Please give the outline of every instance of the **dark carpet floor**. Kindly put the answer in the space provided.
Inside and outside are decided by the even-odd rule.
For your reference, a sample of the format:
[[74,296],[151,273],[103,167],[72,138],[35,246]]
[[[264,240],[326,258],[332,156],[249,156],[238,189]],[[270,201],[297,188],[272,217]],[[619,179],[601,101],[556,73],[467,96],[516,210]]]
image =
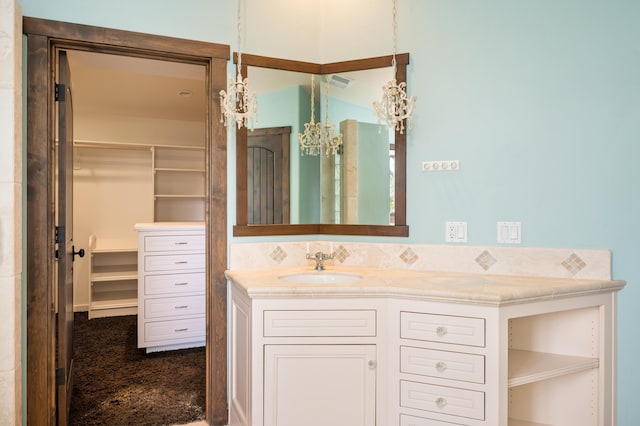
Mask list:
[[75,373],[69,425],[73,426],[88,425],[113,426],[143,425],[148,426],[181,424],[205,419],[205,347],[145,354],[145,350],[137,348],[137,316],[129,316],[102,318],[87,320],[87,313],[76,313],[74,328],[74,345]]

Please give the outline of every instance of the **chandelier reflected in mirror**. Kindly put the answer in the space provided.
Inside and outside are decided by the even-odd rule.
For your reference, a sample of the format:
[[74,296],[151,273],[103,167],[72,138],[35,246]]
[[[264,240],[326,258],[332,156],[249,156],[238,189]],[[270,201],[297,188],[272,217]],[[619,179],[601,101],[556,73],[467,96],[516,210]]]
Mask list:
[[328,83],[325,82],[325,124],[315,122],[315,75],[311,74],[311,105],[310,109],[311,113],[310,121],[304,124],[304,132],[298,134],[298,138],[302,154],[317,156],[322,153],[327,156],[336,153],[342,145],[343,141],[343,137],[341,133],[337,133],[334,126],[329,122],[329,92]]
[[255,94],[250,91],[248,77],[243,79],[242,70],[241,35],[241,12],[242,0],[238,0],[237,19],[237,65],[236,78],[229,78],[227,90],[220,90],[221,121],[227,127],[232,126],[235,121],[239,130],[243,126],[253,128],[254,117],[257,116],[257,99]]
[[394,129],[402,134],[405,129],[405,120],[410,128],[411,120],[416,100],[415,96],[408,98],[406,91],[406,82],[397,83],[396,75],[397,69],[396,57],[397,47],[397,9],[396,4],[397,0],[392,0],[393,6],[393,45],[392,68],[393,78],[382,87],[383,93],[382,98],[380,102],[373,102],[374,109],[378,119],[379,124],[384,124],[390,129]]

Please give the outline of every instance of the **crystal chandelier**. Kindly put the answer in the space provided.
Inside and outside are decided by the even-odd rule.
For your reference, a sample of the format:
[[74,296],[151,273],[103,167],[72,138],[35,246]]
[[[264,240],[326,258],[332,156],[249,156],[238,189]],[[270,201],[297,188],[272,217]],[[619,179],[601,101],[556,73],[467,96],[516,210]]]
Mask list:
[[406,82],[397,83],[396,77],[397,65],[396,61],[397,41],[397,0],[393,0],[393,45],[392,68],[393,78],[382,87],[383,95],[380,102],[373,102],[374,109],[377,116],[379,125],[383,123],[390,129],[394,129],[402,134],[405,128],[405,119],[410,127],[411,124],[411,118],[415,105],[416,97],[407,98],[406,87]]
[[334,154],[337,152],[342,145],[343,141],[343,137],[342,133],[337,133],[334,125],[331,124],[329,120],[329,85],[325,80],[325,113],[326,113],[321,140],[321,145],[325,152],[325,155]]
[[313,73],[311,76],[311,114],[310,121],[304,124],[304,132],[298,134],[298,138],[301,150],[303,154],[312,155],[318,155],[321,150],[322,130],[321,123],[316,123],[315,120],[315,77]]
[[237,19],[237,66],[236,79],[229,78],[227,91],[220,90],[221,121],[228,127],[235,121],[239,130],[242,126],[249,127],[249,122],[253,128],[254,116],[257,116],[257,99],[255,93],[250,93],[248,78],[243,78],[242,73],[241,32],[241,12],[242,0],[238,0]]
[[329,122],[328,103],[328,84],[325,83],[325,103],[326,117],[324,125],[321,122],[315,123],[315,77],[312,73],[311,78],[311,117],[309,122],[304,124],[304,132],[298,134],[298,138],[301,150],[303,154],[312,155],[318,155],[322,153],[327,156],[330,154],[335,154],[342,144],[343,134],[336,134],[335,127]]

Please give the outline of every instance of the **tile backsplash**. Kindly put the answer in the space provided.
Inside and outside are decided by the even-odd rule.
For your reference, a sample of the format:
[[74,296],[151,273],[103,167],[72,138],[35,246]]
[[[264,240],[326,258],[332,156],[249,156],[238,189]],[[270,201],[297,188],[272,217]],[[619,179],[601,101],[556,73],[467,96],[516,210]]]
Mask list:
[[334,252],[334,259],[324,263],[328,266],[341,266],[422,270],[501,275],[513,275],[589,279],[611,279],[611,254],[608,250],[513,247],[491,246],[465,246],[351,242],[310,241],[299,242],[234,243],[230,246],[229,269],[259,269],[289,267],[313,266],[314,262],[305,258],[307,252],[314,253],[320,251],[327,253]]

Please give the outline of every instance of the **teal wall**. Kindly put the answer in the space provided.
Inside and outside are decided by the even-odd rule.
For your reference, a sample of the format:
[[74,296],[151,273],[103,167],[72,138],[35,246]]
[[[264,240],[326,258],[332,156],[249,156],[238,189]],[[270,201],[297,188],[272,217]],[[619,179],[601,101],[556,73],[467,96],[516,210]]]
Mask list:
[[[469,245],[495,245],[496,221],[522,221],[522,246],[541,247],[611,248],[614,277],[629,281],[619,296],[618,332],[618,426],[640,425],[640,404],[636,403],[640,387],[640,310],[636,307],[640,302],[640,231],[638,225],[640,217],[640,73],[640,0],[398,0],[399,50],[412,53],[408,74],[410,93],[419,97],[413,127],[408,136],[407,213],[411,236],[407,239],[334,237],[338,240],[391,241],[443,244],[445,221],[468,221]],[[235,2],[207,0],[113,0],[109,2],[81,0],[20,0],[24,15],[203,40],[235,45]],[[369,32],[354,32],[331,52],[336,60],[385,54],[392,50],[386,26],[372,21]],[[266,51],[244,50],[257,54],[296,58],[296,38],[303,33],[269,41]],[[456,173],[421,173],[420,161],[458,159],[462,168]],[[229,226],[235,218],[233,141],[230,137]],[[388,0],[372,0],[360,9],[358,21],[367,21],[367,10],[390,7]],[[271,26],[251,27],[254,39],[270,37]],[[277,0],[262,0],[274,2],[273,15],[261,17],[265,23],[278,17]],[[229,241],[265,241],[261,238],[233,239]]]
[[358,202],[358,224],[388,224],[390,219],[390,197],[389,148],[388,133],[384,131],[380,132],[380,126],[376,124],[358,122],[358,182],[357,186]]

